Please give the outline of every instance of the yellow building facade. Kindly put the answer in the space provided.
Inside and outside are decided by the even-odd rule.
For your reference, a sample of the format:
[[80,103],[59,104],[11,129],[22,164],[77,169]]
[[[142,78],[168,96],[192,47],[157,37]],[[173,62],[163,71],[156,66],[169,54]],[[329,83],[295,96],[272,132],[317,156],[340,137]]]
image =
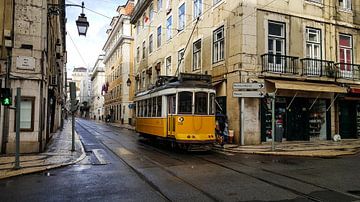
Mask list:
[[360,19],[356,14],[360,8],[360,2],[348,0],[301,0],[297,1],[261,0],[228,1],[224,0],[196,0],[192,1],[164,0],[142,0],[136,2],[135,9],[130,22],[135,26],[134,30],[135,43],[134,47],[136,84],[134,92],[141,92],[155,84],[158,75],[176,76],[178,72],[199,73],[212,75],[213,85],[217,92],[217,100],[218,112],[226,115],[229,121],[229,128],[235,132],[235,142],[246,145],[262,143],[271,139],[270,99],[262,96],[243,98],[243,106],[240,98],[233,94],[233,83],[263,83],[265,88],[260,89],[263,95],[276,92],[275,122],[276,141],[291,140],[328,140],[338,133],[344,138],[357,138],[360,124],[356,122],[359,112],[358,94],[360,81],[359,62],[359,33]]
[[115,122],[123,124],[133,124],[133,85],[128,86],[127,83],[128,79],[133,79],[133,45],[132,26],[130,23],[130,16],[133,10],[133,1],[129,1],[123,6],[119,6],[117,10],[119,15],[113,18],[110,24],[111,28],[107,31],[108,35],[108,38],[103,48],[105,55],[103,61],[105,65],[105,78],[106,82],[105,84],[106,92],[104,93],[105,99],[104,103],[105,109],[104,117],[110,115],[111,122]]

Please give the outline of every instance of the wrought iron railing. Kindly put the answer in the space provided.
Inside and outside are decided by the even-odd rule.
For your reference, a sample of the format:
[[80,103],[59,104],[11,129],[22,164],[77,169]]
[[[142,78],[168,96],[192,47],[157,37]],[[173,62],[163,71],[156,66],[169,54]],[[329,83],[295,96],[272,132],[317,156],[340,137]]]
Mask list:
[[345,79],[352,80],[360,81],[360,66],[359,64],[341,63],[336,63],[335,66],[336,66],[337,74],[337,78],[341,79]]
[[284,73],[293,74],[297,74],[298,72],[298,57],[288,56],[287,55],[263,54],[262,56],[261,54],[262,66],[262,72]]
[[335,78],[336,74],[336,69],[333,61],[329,61],[317,59],[307,58],[302,58],[304,59],[300,59],[302,66],[302,75],[311,76],[317,76],[321,77],[323,76],[333,78]]

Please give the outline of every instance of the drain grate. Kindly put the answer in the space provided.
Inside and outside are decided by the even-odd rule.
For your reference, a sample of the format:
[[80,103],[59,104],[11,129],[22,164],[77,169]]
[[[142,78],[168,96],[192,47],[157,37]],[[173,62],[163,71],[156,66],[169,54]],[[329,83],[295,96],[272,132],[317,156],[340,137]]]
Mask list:
[[350,191],[347,192],[354,195],[360,196],[360,190],[352,190]]

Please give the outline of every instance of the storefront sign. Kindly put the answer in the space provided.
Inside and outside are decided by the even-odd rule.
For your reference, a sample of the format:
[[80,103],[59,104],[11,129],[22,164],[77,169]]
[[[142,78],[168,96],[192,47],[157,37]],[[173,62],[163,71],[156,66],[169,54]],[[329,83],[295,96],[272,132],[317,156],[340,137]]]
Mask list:
[[33,70],[35,69],[35,59],[34,57],[18,56],[17,55],[16,62],[16,66],[18,69]]
[[251,89],[260,89],[264,88],[264,83],[234,83],[233,85],[233,89],[236,90]]
[[265,95],[266,94],[260,91],[233,91],[233,97],[241,97],[245,98],[245,97],[249,98],[253,97],[254,98],[263,98]]

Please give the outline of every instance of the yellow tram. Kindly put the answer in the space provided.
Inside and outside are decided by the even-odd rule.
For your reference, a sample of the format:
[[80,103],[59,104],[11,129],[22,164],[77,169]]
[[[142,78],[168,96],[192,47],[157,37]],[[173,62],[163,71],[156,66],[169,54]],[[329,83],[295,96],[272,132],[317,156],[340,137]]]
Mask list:
[[135,98],[136,110],[136,131],[141,135],[147,137],[153,137],[159,139],[168,141],[175,145],[179,146],[180,148],[192,150],[198,146],[209,145],[215,142],[215,91],[211,84],[211,75],[191,74],[180,73],[179,77],[161,76],[156,83],[155,87],[149,90],[136,94]]

